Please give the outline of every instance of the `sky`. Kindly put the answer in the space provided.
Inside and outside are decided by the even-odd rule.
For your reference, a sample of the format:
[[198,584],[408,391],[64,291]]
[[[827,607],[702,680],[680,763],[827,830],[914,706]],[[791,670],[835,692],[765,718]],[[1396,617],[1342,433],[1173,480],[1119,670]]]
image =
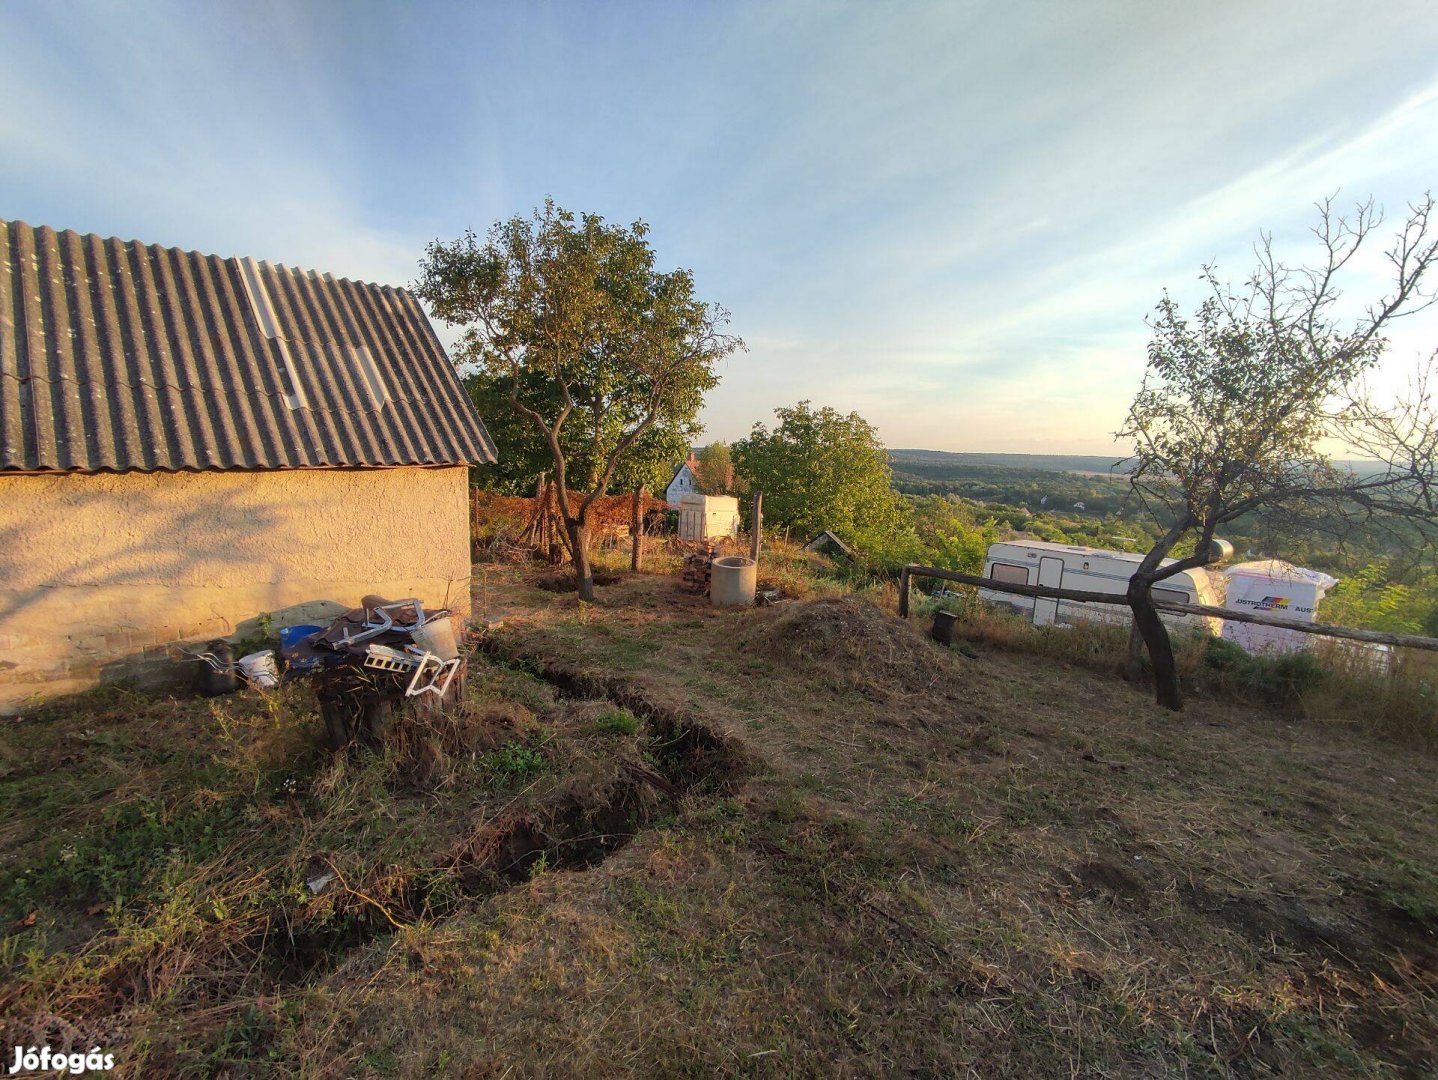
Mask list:
[[[1100,455],[1124,449],[1113,437],[1144,372],[1147,317],[1165,290],[1191,301],[1205,262],[1238,281],[1248,274],[1261,229],[1293,260],[1310,256],[1314,201],[1336,193],[1342,205],[1373,195],[1393,219],[1438,181],[1438,24],[1428,2],[1342,3],[1131,0],[1109,3],[517,2],[503,4],[326,2],[98,3],[0,1],[0,218],[274,261],[392,285],[412,282],[426,243],[532,210],[546,198],[617,221],[647,220],[661,266],[692,268],[701,298],[723,304],[749,349],[726,360],[703,415],[707,439],[735,439],[799,399],[863,414],[891,447]],[[1384,376],[1393,385],[1438,343],[1438,314],[1431,310],[1394,330]],[[1377,298],[1383,287],[1380,249],[1357,263],[1349,297]]]

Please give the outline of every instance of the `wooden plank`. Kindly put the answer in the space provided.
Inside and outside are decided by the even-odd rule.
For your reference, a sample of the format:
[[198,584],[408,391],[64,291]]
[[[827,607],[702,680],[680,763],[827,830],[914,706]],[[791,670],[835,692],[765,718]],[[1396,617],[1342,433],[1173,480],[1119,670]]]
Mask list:
[[760,555],[762,544],[762,491],[756,491],[753,498],[751,520],[751,558],[757,564]]
[[931,577],[990,588],[997,591],[1037,598],[1065,599],[1080,602],[1127,606],[1126,602],[1121,595],[1081,590],[993,581],[984,577],[914,564],[910,564],[901,571],[901,579],[905,573],[913,577]]
[[[1266,626],[1322,636],[1438,652],[1438,638],[1387,633],[1263,616],[1207,605],[1200,605],[1153,599],[1154,606],[1161,611],[1202,616]],[[901,570],[900,616],[907,619],[909,583],[913,577],[937,578],[1022,596],[1050,598],[1127,607],[1126,599],[1115,599],[1115,594],[1001,582],[979,576],[910,563]]]

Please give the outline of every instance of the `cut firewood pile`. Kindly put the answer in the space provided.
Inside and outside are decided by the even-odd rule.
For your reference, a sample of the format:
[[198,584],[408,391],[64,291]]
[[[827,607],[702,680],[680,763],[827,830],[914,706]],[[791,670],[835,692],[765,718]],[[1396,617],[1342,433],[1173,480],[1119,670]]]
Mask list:
[[684,589],[705,595],[709,595],[713,562],[719,551],[719,545],[715,542],[700,542],[697,548],[685,558],[681,571],[681,582]]
[[[509,497],[472,489],[472,537],[490,537],[487,547],[507,547],[538,554],[558,563],[568,555],[569,540],[559,508],[556,482],[546,481],[536,497]],[[590,534],[595,541],[604,542],[631,535],[635,508],[632,492],[601,496],[589,510]],[[641,536],[661,531],[668,504],[644,491],[639,498],[638,519]],[[572,490],[569,494],[571,508],[576,510],[587,494]]]

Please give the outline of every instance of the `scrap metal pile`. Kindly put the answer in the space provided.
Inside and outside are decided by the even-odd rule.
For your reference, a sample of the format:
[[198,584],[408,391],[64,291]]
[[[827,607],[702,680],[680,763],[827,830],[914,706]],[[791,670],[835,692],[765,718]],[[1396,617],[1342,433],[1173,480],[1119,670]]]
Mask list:
[[449,611],[442,609],[426,611],[416,597],[397,601],[367,595],[361,607],[346,612],[326,627],[299,626],[282,629],[280,654],[289,670],[325,678],[361,678],[377,688],[388,689],[394,697],[417,697],[427,693],[443,697],[460,665],[457,643]]
[[281,633],[281,652],[290,670],[310,674],[331,749],[340,750],[356,742],[374,747],[384,739],[396,702],[411,698],[438,704],[443,701],[462,664],[449,611],[424,609],[417,597],[396,601],[367,595],[360,606],[335,619],[328,627],[291,627]]
[[204,651],[188,653],[189,658],[200,662],[196,687],[207,696],[235,691],[242,681],[268,690],[296,678],[308,678],[315,689],[331,747],[339,750],[357,739],[373,746],[381,740],[394,704],[409,698],[437,705],[443,701],[463,664],[449,610],[426,610],[417,598],[390,600],[377,596],[365,596],[360,607],[346,612],[327,625],[292,625],[279,630],[281,669],[273,650],[263,650],[235,659],[231,645],[222,639],[210,643]]

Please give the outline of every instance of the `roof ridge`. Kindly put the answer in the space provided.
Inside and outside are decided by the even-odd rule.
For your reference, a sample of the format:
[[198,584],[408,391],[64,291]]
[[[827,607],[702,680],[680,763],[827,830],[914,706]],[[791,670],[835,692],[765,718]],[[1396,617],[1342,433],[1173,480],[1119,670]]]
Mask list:
[[224,262],[235,263],[249,259],[268,269],[304,275],[310,275],[339,284],[348,284],[413,296],[408,287],[353,277],[335,277],[332,273],[298,265],[261,258],[251,255],[222,255],[214,252],[110,235],[44,225],[32,225],[21,219],[0,218],[0,228],[18,226],[37,234],[51,233],[57,237],[73,236],[81,240],[93,240],[103,244],[119,244],[126,247],[159,251],[191,258],[214,259]]

